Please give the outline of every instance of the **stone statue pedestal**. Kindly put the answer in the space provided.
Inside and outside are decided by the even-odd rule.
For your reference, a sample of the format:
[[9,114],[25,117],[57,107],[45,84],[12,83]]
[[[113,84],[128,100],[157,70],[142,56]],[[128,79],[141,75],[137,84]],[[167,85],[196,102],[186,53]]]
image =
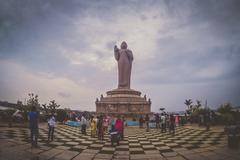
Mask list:
[[146,114],[150,114],[151,102],[150,98],[147,100],[146,96],[142,97],[141,96],[141,92],[131,89],[113,89],[115,90],[107,91],[107,95],[105,98],[102,94],[100,100],[97,98],[95,104],[96,102],[96,110],[97,114],[106,114],[114,116],[121,115],[125,116],[126,118],[135,117],[140,114],[144,115]]
[[141,97],[141,92],[131,89],[130,88],[131,73],[133,57],[133,54],[131,50],[127,48],[127,43],[123,40],[120,50],[115,44],[114,49],[114,56],[118,63],[118,88],[110,91],[107,91],[107,95],[105,98],[102,94],[100,100],[97,98],[95,104],[96,102],[96,110],[97,114],[106,114],[114,116],[120,115],[124,115],[127,118],[137,118],[140,114],[144,115],[145,114],[149,114],[150,112],[151,101],[149,98],[147,101],[146,95],[143,97]]

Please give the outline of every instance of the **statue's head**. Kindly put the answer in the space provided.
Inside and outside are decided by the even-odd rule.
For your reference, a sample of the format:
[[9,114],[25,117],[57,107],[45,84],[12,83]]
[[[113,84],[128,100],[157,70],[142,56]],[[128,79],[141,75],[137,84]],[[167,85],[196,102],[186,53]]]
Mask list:
[[127,44],[124,40],[121,44],[121,49],[127,49]]

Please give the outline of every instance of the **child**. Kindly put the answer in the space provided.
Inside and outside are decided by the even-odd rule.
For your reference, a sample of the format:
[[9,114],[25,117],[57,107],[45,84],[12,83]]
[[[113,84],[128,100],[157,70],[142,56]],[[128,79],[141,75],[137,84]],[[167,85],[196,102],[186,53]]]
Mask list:
[[110,132],[109,130],[111,138],[111,143],[113,147],[113,143],[116,142],[117,144],[118,145],[119,145],[120,137],[119,133],[117,129],[116,130],[113,124],[111,127],[111,128]]

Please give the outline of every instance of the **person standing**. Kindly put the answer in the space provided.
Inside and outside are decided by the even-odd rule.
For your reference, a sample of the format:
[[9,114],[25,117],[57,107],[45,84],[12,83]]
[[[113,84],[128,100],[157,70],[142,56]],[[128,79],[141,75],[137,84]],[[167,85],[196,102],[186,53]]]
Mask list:
[[96,135],[96,131],[97,125],[95,120],[94,117],[91,117],[90,125],[91,129],[91,137],[95,137]]
[[122,130],[122,134],[121,138],[123,141],[124,137],[124,127],[128,125],[125,124],[125,119],[123,115],[122,120],[122,126],[123,126]]
[[56,122],[54,114],[52,114],[49,119],[48,122],[49,131],[48,132],[48,142],[51,138],[51,141],[53,141],[54,129],[56,125]]
[[156,125],[156,129],[160,129],[160,119],[159,114],[156,114],[155,119]]
[[140,115],[139,122],[139,127],[142,128],[143,128],[143,126],[144,120],[142,115]]
[[115,118],[113,117],[111,117],[110,122],[111,127],[114,126],[115,126]]
[[29,125],[31,137],[31,141],[32,147],[37,147],[38,137],[38,132],[39,134],[38,130],[39,116],[38,114],[35,106],[32,106],[31,113],[30,111],[28,115],[29,121]]
[[109,118],[106,114],[103,120],[103,124],[104,134],[107,130],[108,131],[109,122]]
[[119,115],[118,117],[115,124],[115,128],[118,132],[120,135],[121,139],[123,139],[123,136],[124,124],[121,118],[120,117]]
[[161,132],[166,132],[166,117],[163,112],[161,115]]
[[178,114],[175,116],[175,122],[176,126],[180,126],[179,125],[180,118]]
[[104,139],[104,135],[103,122],[103,117],[101,114],[97,122],[97,130],[98,138],[99,140],[103,140]]
[[171,114],[170,117],[169,132],[170,134],[173,133],[171,134],[175,134],[175,118],[173,114]]
[[206,128],[207,132],[210,128],[210,115],[209,111],[205,111],[204,116],[204,124]]
[[87,119],[86,121],[86,119],[83,115],[81,118],[81,130],[82,134],[86,135]]
[[146,131],[149,132],[149,118],[148,114],[146,114],[145,119],[146,127]]

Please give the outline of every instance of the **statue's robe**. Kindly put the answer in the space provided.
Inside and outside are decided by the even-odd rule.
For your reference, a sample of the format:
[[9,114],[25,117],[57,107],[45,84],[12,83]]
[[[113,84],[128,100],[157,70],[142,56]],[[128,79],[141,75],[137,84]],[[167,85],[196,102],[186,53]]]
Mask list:
[[118,62],[118,88],[125,88],[130,89],[130,84],[131,72],[133,57],[132,51],[128,49],[119,49],[115,50],[115,58]]

